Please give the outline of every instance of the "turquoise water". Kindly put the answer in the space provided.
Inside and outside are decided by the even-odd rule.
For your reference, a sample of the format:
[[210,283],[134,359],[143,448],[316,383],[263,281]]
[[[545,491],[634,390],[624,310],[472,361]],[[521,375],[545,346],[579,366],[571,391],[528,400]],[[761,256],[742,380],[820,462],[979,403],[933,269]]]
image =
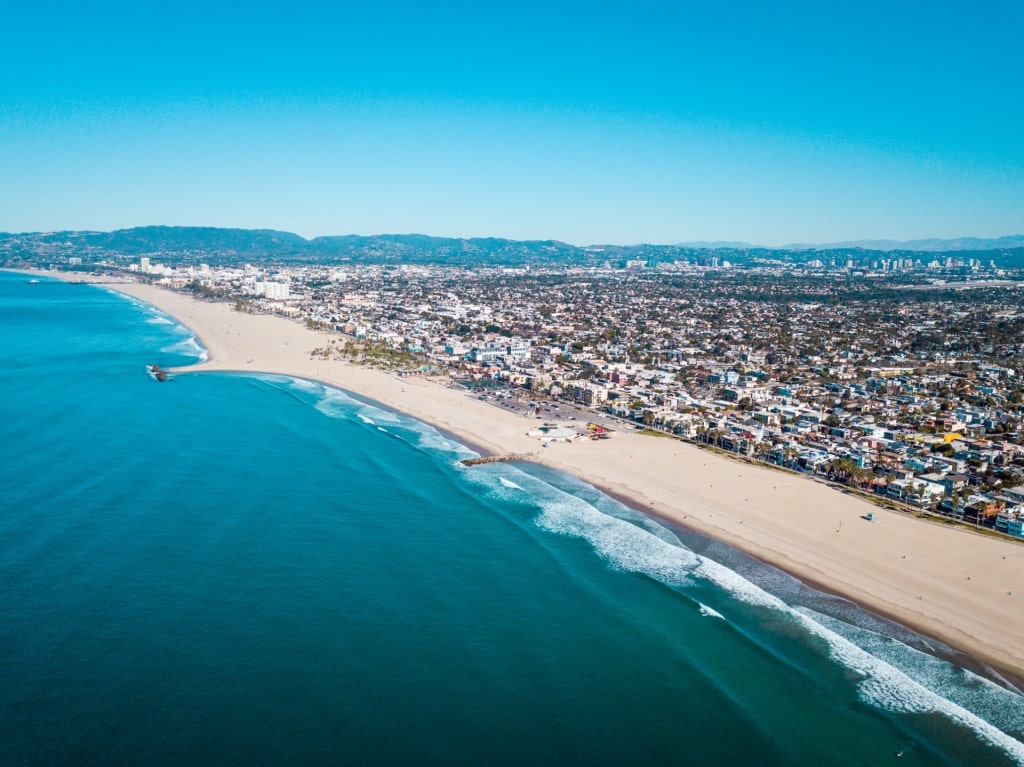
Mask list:
[[203,355],[188,330],[155,310],[95,287],[47,281],[29,286],[23,276],[0,272],[0,488],[0,760],[1,764],[608,764],[905,765],[1024,765],[1024,698],[931,654],[936,644],[818,593],[715,542],[656,524],[571,477],[528,465],[460,466],[470,451],[432,428],[314,383],[272,376],[186,374],[160,385],[148,378],[144,364],[178,365]]

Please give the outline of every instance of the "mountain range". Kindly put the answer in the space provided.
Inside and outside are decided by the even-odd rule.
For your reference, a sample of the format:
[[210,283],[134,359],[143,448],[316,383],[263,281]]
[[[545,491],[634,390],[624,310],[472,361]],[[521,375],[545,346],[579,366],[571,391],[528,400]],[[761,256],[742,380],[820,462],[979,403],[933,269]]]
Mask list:
[[501,238],[452,238],[413,234],[345,235],[306,239],[294,233],[273,230],[202,227],[145,226],[108,232],[72,231],[42,233],[0,234],[0,265],[75,256],[87,263],[108,260],[122,261],[147,256],[170,262],[227,264],[254,261],[289,263],[384,263],[470,265],[514,265],[554,263],[587,265],[634,260],[656,263],[677,260],[726,260],[737,264],[770,261],[801,263],[814,259],[889,258],[895,253],[919,259],[912,253],[960,252],[1008,266],[1024,265],[1024,234],[993,239],[973,238],[916,240],[908,242],[865,240],[819,245],[796,244],[780,248],[767,248],[739,242],[694,242],[669,245],[594,245],[583,247],[552,240],[512,240]]
[[894,251],[923,252],[984,251],[1024,247],[1024,235],[1011,235],[997,238],[964,237],[949,239],[921,239],[905,241],[889,240],[858,240],[819,244],[794,243],[773,248],[742,242],[708,242],[704,241],[679,243],[683,247],[713,250],[724,249],[812,250],[821,251],[857,249],[886,252]]

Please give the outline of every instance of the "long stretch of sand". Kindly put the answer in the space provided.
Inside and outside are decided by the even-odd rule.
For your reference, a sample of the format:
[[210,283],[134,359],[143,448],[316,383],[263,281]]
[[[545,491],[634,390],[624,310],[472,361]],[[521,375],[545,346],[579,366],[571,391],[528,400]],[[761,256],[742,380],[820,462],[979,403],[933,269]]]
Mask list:
[[[275,373],[314,379],[363,395],[436,426],[495,453],[536,453],[536,461],[568,472],[631,501],[643,509],[729,543],[787,571],[947,643],[1019,679],[1024,676],[1024,545],[885,511],[806,477],[738,462],[681,442],[622,431],[611,440],[553,445],[543,450],[525,432],[537,423],[468,396],[463,392],[421,379],[399,379],[387,373],[339,361],[311,359],[310,351],[326,346],[328,335],[279,317],[238,313],[228,304],[203,302],[153,286],[132,284],[111,286],[160,308],[193,329],[209,352],[210,361],[191,369]],[[871,524],[862,517],[872,511],[878,522]]]

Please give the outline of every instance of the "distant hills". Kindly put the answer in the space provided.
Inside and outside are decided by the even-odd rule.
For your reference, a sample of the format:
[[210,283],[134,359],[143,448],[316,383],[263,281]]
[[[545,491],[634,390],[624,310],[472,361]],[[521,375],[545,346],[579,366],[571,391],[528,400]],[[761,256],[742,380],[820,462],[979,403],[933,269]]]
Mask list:
[[679,243],[678,246],[686,248],[714,250],[721,249],[750,249],[762,247],[745,242],[717,241],[710,242],[708,241],[695,241],[691,242]]
[[[886,240],[860,240],[821,244],[796,243],[774,248],[778,250],[809,250],[822,251],[855,249],[885,252],[895,251],[924,252],[985,251],[1003,249],[1024,248],[1024,235],[1012,235],[996,238],[984,238],[968,237],[949,239],[922,239],[906,241]],[[681,247],[698,248],[711,250],[724,249],[764,249],[764,247],[742,242],[697,242],[680,243]]]
[[62,233],[74,238],[79,237],[84,244],[130,254],[160,252],[176,252],[194,250],[225,251],[260,254],[300,252],[307,248],[309,242],[295,233],[261,229],[253,230],[228,228],[198,227],[146,226],[109,232]]
[[997,238],[985,238],[967,237],[951,239],[922,239],[907,241],[879,240],[859,240],[820,245],[788,245],[788,249],[804,249],[823,250],[857,248],[866,250],[887,251],[936,252],[971,251],[986,251],[1024,247],[1024,235],[1011,235]]
[[85,263],[108,259],[135,259],[145,256],[171,263],[200,261],[221,264],[255,261],[290,263],[390,262],[412,264],[519,264],[545,262],[577,262],[591,259],[582,248],[555,241],[519,241],[496,238],[446,238],[415,234],[349,235],[320,237],[309,240],[291,232],[205,227],[146,226],[108,232],[68,231],[44,233],[0,234],[0,263],[65,256],[80,257]]
[[590,265],[643,261],[652,264],[682,260],[698,263],[803,263],[816,260],[867,262],[896,257],[931,260],[922,253],[964,253],[964,257],[994,261],[1000,266],[1024,266],[1024,234],[990,239],[975,238],[917,240],[906,242],[864,240],[823,245],[792,245],[781,248],[767,248],[739,242],[697,242],[668,245],[594,245],[583,247],[552,240],[512,240],[500,238],[451,238],[412,234],[348,235],[320,237],[308,240],[294,233],[264,229],[200,227],[145,226],[108,232],[70,231],[42,233],[0,234],[0,266],[76,257],[84,263],[134,260],[146,256],[169,263],[195,263],[228,264],[249,262],[342,264],[349,263],[442,264],[466,266],[547,264]]

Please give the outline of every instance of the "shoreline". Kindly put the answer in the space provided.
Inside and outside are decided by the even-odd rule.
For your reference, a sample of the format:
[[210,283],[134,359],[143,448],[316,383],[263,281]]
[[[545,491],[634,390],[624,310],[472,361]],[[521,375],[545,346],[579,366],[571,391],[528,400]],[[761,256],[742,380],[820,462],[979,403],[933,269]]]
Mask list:
[[[572,474],[636,510],[667,523],[722,542],[793,577],[813,589],[839,598],[950,647],[957,663],[977,672],[987,667],[1006,683],[1024,689],[1024,612],[1012,600],[1024,598],[1024,546],[907,518],[798,475],[789,476],[713,454],[686,443],[621,432],[609,441],[552,446],[542,452],[537,441],[525,436],[530,424],[524,417],[495,408],[436,382],[396,376],[344,362],[311,358],[309,352],[334,334],[311,330],[280,316],[238,314],[229,304],[206,302],[153,285],[96,280],[92,275],[37,273],[66,281],[80,279],[146,302],[190,329],[207,350],[208,361],[174,370],[179,374],[208,371],[275,374],[304,378],[350,392],[362,400],[425,422],[482,454],[536,453],[536,463]],[[878,525],[860,518],[869,511],[876,513]]]
[[755,560],[763,567],[774,569],[799,582],[808,589],[851,605],[857,610],[871,615],[886,622],[899,625],[926,640],[942,645],[941,651],[932,650],[933,654],[1001,685],[1008,685],[1024,696],[1024,672],[992,662],[975,652],[947,643],[945,639],[924,627],[906,619],[902,614],[857,601],[847,593],[841,592],[827,583],[776,563],[733,541],[728,541],[687,524],[687,519],[681,520],[661,515],[651,508],[645,508],[629,497],[595,484],[599,490],[628,508],[645,515],[663,524],[672,532],[701,536],[725,545],[742,554]]

